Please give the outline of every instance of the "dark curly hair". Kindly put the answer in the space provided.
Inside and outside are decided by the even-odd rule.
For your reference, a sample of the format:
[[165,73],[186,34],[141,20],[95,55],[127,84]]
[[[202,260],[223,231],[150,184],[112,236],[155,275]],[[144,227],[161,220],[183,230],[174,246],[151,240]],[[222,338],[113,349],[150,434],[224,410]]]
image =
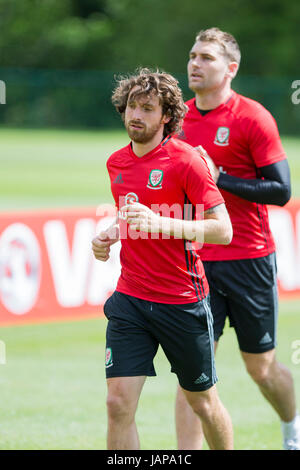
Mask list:
[[140,87],[134,94],[135,96],[140,95],[144,95],[148,96],[154,93],[158,96],[162,109],[162,114],[171,117],[170,121],[164,125],[164,136],[180,132],[183,119],[188,109],[184,103],[181,90],[178,86],[178,82],[173,76],[162,71],[152,71],[146,68],[139,68],[135,74],[130,76],[117,78],[117,86],[114,91],[112,97],[112,102],[119,114],[121,114],[123,121],[129,95],[134,86]]

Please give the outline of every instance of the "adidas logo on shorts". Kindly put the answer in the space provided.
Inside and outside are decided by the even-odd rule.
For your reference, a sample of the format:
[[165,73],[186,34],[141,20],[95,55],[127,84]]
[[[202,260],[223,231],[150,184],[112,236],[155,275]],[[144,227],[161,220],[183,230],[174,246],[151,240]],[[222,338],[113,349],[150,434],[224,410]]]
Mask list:
[[202,373],[194,382],[195,384],[199,384],[207,382],[209,379],[209,377],[204,373]]
[[268,331],[266,334],[265,332],[265,334],[260,341],[259,344],[266,344],[271,342],[272,340],[271,336],[270,335]]

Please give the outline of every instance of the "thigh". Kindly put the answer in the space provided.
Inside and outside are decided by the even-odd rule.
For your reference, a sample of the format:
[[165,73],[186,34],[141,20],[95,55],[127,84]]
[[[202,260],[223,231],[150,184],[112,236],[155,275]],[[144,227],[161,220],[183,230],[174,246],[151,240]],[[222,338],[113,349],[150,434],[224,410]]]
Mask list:
[[107,401],[108,407],[112,402],[112,404],[117,403],[129,410],[135,412],[142,389],[145,382],[146,378],[145,376],[139,376],[135,377],[123,377],[107,378],[107,386],[108,392],[107,397]]
[[116,292],[107,300],[104,309],[104,313],[108,319],[108,323],[106,333],[106,356],[105,365],[107,378],[118,377],[151,376],[156,375],[153,363],[158,347],[158,341],[147,328],[139,303],[139,299]]
[[230,322],[235,329],[239,345],[241,351],[248,353],[262,353],[273,349],[276,344],[276,331],[278,308],[278,303],[275,253],[266,257],[225,262],[220,267],[220,271],[223,271],[223,281],[227,294]]
[[213,406],[216,402],[218,399],[218,394],[216,385],[215,385],[208,390],[196,392],[190,391],[183,389],[183,393],[191,407],[195,409],[199,407],[199,405],[204,404],[209,404]]
[[241,355],[244,361],[246,368],[248,372],[253,378],[258,380],[262,377],[267,377],[270,371],[276,367],[276,356],[275,349],[268,350],[270,351],[262,352],[257,354],[253,353],[248,353],[241,351]]

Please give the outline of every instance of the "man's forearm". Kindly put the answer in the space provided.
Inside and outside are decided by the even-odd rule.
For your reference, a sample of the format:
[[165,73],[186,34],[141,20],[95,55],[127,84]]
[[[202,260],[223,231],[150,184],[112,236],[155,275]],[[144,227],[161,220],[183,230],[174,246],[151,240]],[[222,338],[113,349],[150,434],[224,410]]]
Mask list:
[[259,170],[263,179],[244,179],[221,172],[217,181],[218,187],[236,195],[248,201],[263,204],[270,204],[282,206],[287,203],[291,196],[290,174],[288,162],[284,160],[273,164],[262,167]]
[[116,243],[119,239],[120,234],[119,233],[119,220],[117,216],[116,218],[112,224],[103,232],[107,234],[107,240],[108,238],[111,242],[111,244],[112,244]]
[[225,224],[216,219],[206,219],[194,221],[190,221],[165,217],[160,217],[160,232],[166,235],[173,236],[176,238],[184,239],[192,241],[196,241],[199,243],[222,244],[226,245],[230,243],[232,238],[232,231],[230,222]]

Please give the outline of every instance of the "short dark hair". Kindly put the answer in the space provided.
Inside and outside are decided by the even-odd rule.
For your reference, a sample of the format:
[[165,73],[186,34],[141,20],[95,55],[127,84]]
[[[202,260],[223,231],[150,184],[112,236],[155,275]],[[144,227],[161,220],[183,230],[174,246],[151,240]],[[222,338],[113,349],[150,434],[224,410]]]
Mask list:
[[236,63],[240,64],[241,54],[239,46],[235,38],[229,33],[222,31],[218,27],[215,27],[204,30],[201,30],[196,36],[195,41],[212,42],[218,43],[221,47],[225,56],[231,61],[238,62]]

